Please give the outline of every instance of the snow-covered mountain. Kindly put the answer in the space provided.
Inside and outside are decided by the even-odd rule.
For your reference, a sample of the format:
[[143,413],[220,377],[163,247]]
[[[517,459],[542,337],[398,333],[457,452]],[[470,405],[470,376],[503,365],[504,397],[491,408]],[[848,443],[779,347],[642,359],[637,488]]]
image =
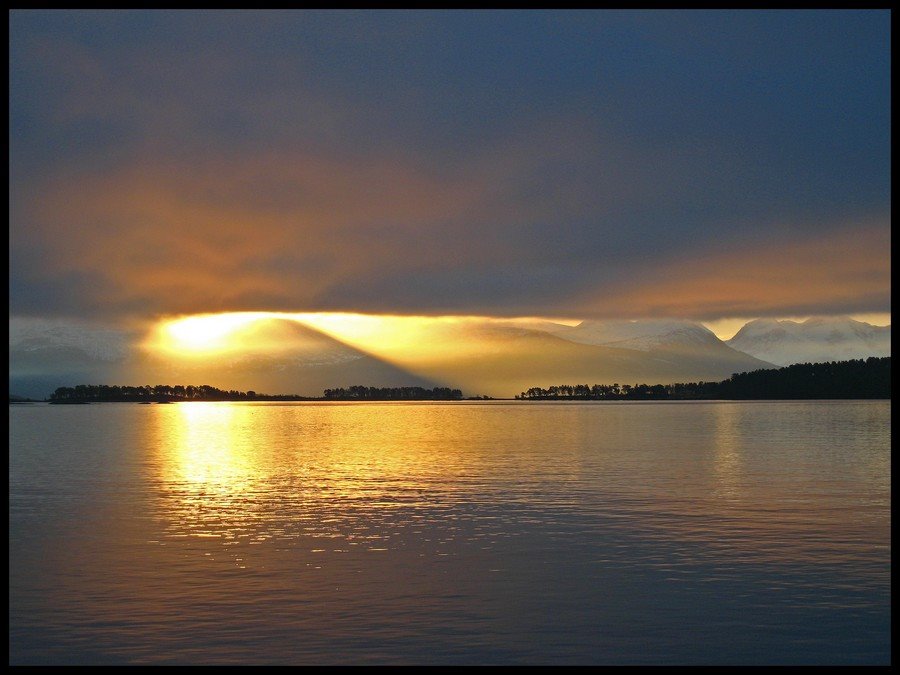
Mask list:
[[241,347],[211,358],[140,349],[141,336],[95,326],[10,319],[10,393],[42,399],[57,387],[79,384],[207,384],[221,388],[317,396],[326,388],[360,384],[368,386],[453,386],[468,395],[510,396],[529,387],[584,383],[664,383],[723,380],[734,373],[770,368],[797,361],[841,360],[890,353],[890,331],[847,319],[808,321],[802,324],[764,320],[749,323],[728,345],[701,324],[680,320],[585,321],[575,327],[549,321],[489,320],[436,321],[412,324],[402,340],[392,347],[390,343],[352,344],[332,337],[311,326],[284,319],[269,319],[244,326],[233,336]]
[[720,345],[721,341],[711,330],[697,323],[681,320],[618,320],[584,321],[573,327],[566,327],[552,332],[557,336],[570,341],[583,344],[602,345],[624,349],[632,349],[646,352],[656,349],[676,346],[701,348]]
[[63,320],[49,320],[33,318],[16,318],[9,321],[9,344],[11,352],[15,350],[22,353],[39,354],[47,350],[69,350],[74,353],[78,352],[89,358],[107,362],[111,362],[123,359],[127,356],[130,338],[129,334],[123,331]]
[[785,366],[797,363],[838,361],[891,355],[891,326],[879,327],[845,317],[814,318],[801,322],[786,320],[758,319],[745,325],[727,344],[735,349],[780,366]]
[[409,370],[426,375],[431,379],[470,393],[505,397],[535,386],[545,387],[562,384],[596,384],[629,383],[662,384],[679,382],[720,381],[735,373],[769,368],[773,365],[730,348],[705,328],[677,324],[674,330],[652,332],[645,327],[632,337],[613,331],[597,339],[604,339],[613,334],[615,344],[591,344],[586,342],[592,322],[583,322],[580,327],[557,326],[551,332],[496,324],[435,325],[425,337],[425,344],[446,345],[453,348],[435,350],[401,363]]
[[134,336],[124,331],[106,328],[85,322],[17,317],[9,320],[9,393],[41,399],[58,387],[81,383],[107,383],[121,381],[123,367],[128,358],[129,348]]

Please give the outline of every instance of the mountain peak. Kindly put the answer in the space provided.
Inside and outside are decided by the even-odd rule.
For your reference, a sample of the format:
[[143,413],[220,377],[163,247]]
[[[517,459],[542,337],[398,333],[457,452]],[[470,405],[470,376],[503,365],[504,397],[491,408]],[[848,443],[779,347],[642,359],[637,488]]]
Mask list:
[[576,343],[598,345],[643,351],[676,344],[700,344],[720,341],[710,329],[693,321],[677,319],[645,319],[643,320],[586,320],[573,327],[568,327],[554,332],[557,336]]
[[890,326],[880,327],[857,321],[847,316],[827,317],[810,317],[801,323],[787,320],[759,319],[748,323],[726,343],[732,348],[781,366],[807,362],[825,362],[864,358],[871,356],[891,356]]
[[848,316],[835,316],[831,317],[823,316],[814,316],[803,321],[801,325],[805,326],[842,325],[851,325],[855,324],[864,325],[869,325],[855,320]]

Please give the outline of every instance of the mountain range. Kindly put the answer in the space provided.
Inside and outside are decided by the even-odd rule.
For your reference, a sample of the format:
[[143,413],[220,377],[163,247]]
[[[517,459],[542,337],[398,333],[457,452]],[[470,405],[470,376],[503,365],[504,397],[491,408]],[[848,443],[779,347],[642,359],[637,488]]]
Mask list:
[[887,356],[891,356],[891,326],[879,327],[845,317],[814,318],[801,322],[786,320],[758,319],[747,324],[733,337],[726,342],[732,348],[780,366],[809,362],[814,363]]
[[448,386],[461,389],[465,395],[508,397],[530,387],[560,384],[665,383],[722,380],[736,373],[799,362],[841,360],[890,355],[890,327],[882,328],[849,319],[812,319],[803,323],[763,319],[750,322],[729,341],[723,341],[707,328],[695,322],[674,320],[584,321],[574,326],[547,321],[533,322],[500,321],[424,322],[411,337],[420,348],[351,344],[303,323],[271,317],[240,328],[235,336],[242,348],[208,359],[130,348],[138,342],[134,334],[33,320],[10,322],[10,393],[43,399],[57,387],[78,384],[208,384],[219,388],[320,396],[324,389],[362,384],[369,386]]

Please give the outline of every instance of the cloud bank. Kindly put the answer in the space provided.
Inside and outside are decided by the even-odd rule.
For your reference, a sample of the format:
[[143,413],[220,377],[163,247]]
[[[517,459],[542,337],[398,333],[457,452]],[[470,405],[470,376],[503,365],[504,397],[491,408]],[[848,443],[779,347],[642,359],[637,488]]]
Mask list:
[[890,12],[195,12],[15,11],[10,14],[10,311],[15,315],[122,317],[239,310],[372,312],[512,316],[676,316],[710,320],[728,316],[817,314],[890,311]]

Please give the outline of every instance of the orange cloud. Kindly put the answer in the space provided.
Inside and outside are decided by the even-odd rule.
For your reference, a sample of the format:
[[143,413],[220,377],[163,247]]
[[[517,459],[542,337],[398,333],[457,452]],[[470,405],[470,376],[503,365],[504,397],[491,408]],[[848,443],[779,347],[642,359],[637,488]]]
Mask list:
[[547,204],[537,206],[504,195],[553,153],[545,146],[519,147],[513,145],[468,162],[464,169],[429,170],[409,156],[360,157],[339,159],[293,150],[225,156],[190,162],[148,157],[116,172],[68,170],[45,181],[40,199],[24,204],[30,227],[16,226],[13,236],[17,244],[37,251],[41,268],[32,273],[49,278],[85,273],[96,279],[91,292],[94,307],[144,306],[151,311],[178,313],[248,309],[327,309],[320,297],[338,284],[365,284],[392,274],[413,278],[439,270],[452,273],[460,264],[482,268],[511,263],[524,252],[495,223],[512,224],[549,208]]
[[[611,217],[593,231],[594,240],[577,251],[578,233],[557,232],[552,206],[560,199],[521,194],[521,183],[554,155],[551,147],[510,145],[493,157],[490,151],[457,168],[430,172],[412,158],[395,155],[337,158],[289,150],[185,162],[151,156],[115,173],[69,171],[46,180],[41,198],[24,205],[31,226],[11,228],[11,243],[34,252],[35,269],[17,268],[22,277],[45,278],[63,286],[69,278],[82,279],[80,313],[182,314],[248,310],[611,317],[671,316],[712,319],[728,316],[820,314],[887,310],[890,297],[890,227],[884,223],[829,223],[816,235],[809,226],[796,235],[736,249],[734,234],[714,248],[705,242],[647,253],[642,248],[650,233],[614,232]],[[597,205],[572,201],[564,217],[586,217]],[[591,248],[606,256],[589,269]],[[572,143],[562,132],[552,137],[553,143]],[[792,228],[767,228],[776,234]]]
[[633,277],[627,284],[619,283],[607,289],[595,289],[572,304],[596,316],[676,316],[711,319],[729,316],[753,316],[799,314],[827,314],[857,311],[881,311],[890,306],[890,227],[889,223],[871,223],[831,230],[816,239],[808,237],[778,240],[734,250],[715,250],[673,260],[662,266],[652,264],[633,270]]

